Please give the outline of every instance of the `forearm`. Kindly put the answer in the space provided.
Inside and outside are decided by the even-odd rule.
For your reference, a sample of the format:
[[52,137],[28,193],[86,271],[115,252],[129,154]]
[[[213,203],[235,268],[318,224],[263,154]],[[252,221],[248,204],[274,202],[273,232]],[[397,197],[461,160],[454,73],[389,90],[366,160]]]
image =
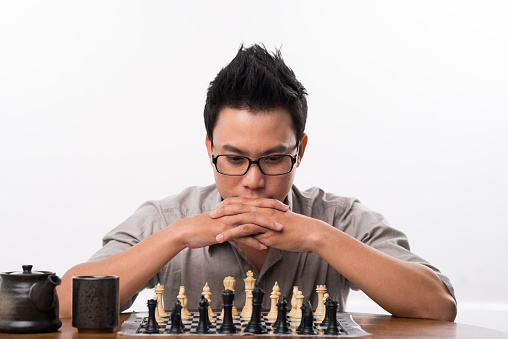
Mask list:
[[153,234],[134,246],[122,252],[99,261],[83,263],[75,266],[65,273],[62,278],[62,282],[57,291],[59,296],[60,304],[60,315],[62,318],[71,316],[71,292],[72,276],[85,275],[115,275],[119,276],[119,292],[120,304],[124,304],[140,289],[145,285],[148,280],[152,277],[169,261],[182,249],[179,238],[174,235],[174,231],[168,227],[157,233]]
[[363,291],[378,304],[393,315],[402,317],[429,318],[453,321],[456,314],[456,304],[443,283],[435,273],[425,266],[400,260],[387,255],[367,245],[332,227],[323,227],[324,231],[319,233],[314,239],[315,243],[314,252],[320,256],[345,277]]

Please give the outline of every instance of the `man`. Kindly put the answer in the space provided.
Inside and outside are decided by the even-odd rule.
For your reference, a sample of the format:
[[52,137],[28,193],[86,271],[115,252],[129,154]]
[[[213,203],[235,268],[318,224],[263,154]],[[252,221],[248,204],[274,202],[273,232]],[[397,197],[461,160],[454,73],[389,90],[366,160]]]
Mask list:
[[[304,131],[307,114],[306,90],[283,61],[279,51],[272,55],[259,45],[241,49],[228,66],[221,70],[209,87],[205,106],[206,146],[216,183],[208,187],[192,187],[175,196],[145,203],[128,219],[104,237],[104,246],[87,262],[71,268],[64,276],[59,291],[62,317],[70,315],[70,282],[73,275],[118,275],[120,279],[120,299],[123,309],[128,308],[139,289],[152,287],[159,282],[165,286],[165,301],[173,302],[181,285],[186,287],[190,308],[196,308],[205,281],[212,287],[212,308],[221,307],[220,293],[224,276],[234,276],[237,282],[236,305],[244,305],[243,280],[251,269],[269,292],[276,280],[282,293],[290,297],[293,286],[299,286],[305,297],[317,306],[316,284],[326,284],[331,298],[337,300],[343,311],[350,288],[359,288],[386,310],[396,316],[455,320],[456,310],[453,289],[448,279],[435,268],[409,251],[409,246],[404,235],[388,226],[384,218],[354,200],[312,189],[302,192],[293,185],[296,170],[304,155],[308,139]],[[265,294],[264,306],[269,306],[269,293]]]

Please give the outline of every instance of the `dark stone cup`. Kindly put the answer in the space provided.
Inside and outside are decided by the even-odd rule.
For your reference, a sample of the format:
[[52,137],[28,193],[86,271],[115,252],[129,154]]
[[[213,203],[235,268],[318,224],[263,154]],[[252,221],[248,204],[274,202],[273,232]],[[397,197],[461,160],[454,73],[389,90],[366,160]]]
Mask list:
[[120,309],[119,300],[119,276],[74,276],[72,279],[72,326],[77,328],[79,332],[112,332],[114,327],[118,326]]

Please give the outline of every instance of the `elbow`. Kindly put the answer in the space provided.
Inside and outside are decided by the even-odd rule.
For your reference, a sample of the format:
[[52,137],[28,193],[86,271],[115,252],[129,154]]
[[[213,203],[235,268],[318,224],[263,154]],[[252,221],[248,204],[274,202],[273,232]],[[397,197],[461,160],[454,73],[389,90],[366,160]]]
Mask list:
[[452,295],[448,295],[443,302],[439,304],[440,306],[438,310],[436,310],[434,319],[452,322],[455,320],[457,313],[457,305],[455,301],[451,296]]

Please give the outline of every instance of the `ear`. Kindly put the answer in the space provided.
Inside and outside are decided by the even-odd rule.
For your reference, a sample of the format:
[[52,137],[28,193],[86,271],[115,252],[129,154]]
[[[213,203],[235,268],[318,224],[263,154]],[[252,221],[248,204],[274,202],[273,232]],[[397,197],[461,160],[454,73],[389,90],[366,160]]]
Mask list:
[[300,142],[297,163],[296,162],[297,168],[300,164],[302,159],[305,152],[306,147],[308,139],[308,138],[307,134],[304,133],[302,138]]
[[208,135],[206,135],[205,140],[205,144],[207,149],[208,155],[210,162],[211,163],[212,163],[211,154],[211,142],[208,137]]

